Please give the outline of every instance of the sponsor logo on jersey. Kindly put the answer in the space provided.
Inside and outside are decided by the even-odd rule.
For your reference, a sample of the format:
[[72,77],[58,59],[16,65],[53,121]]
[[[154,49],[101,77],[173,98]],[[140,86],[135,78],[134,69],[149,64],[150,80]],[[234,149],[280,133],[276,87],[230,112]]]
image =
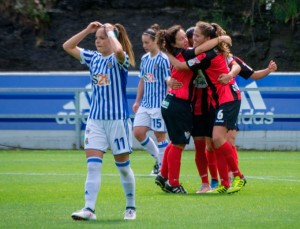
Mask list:
[[100,86],[105,86],[110,85],[111,81],[110,83],[110,78],[108,74],[100,74],[96,75],[93,75],[93,81],[92,79],[93,84]]
[[[269,109],[267,108],[265,103],[261,95],[260,91],[245,91],[241,92],[241,103],[240,114],[245,115],[273,115],[274,113],[275,108],[273,107]],[[274,123],[274,118],[270,117],[239,117],[238,120],[238,124],[243,124],[247,125],[248,124],[261,125],[265,124],[269,125]],[[258,87],[255,81],[246,86],[245,88],[258,88]]]
[[197,58],[196,56],[195,58],[188,60],[188,65],[191,66],[195,65],[200,63],[200,62]]
[[155,76],[151,73],[146,73],[143,78],[144,78],[144,81],[147,82],[151,83],[156,81]]
[[207,83],[204,75],[202,71],[200,70],[198,70],[198,72],[197,76],[194,81],[194,84],[196,88],[205,88],[207,87]]

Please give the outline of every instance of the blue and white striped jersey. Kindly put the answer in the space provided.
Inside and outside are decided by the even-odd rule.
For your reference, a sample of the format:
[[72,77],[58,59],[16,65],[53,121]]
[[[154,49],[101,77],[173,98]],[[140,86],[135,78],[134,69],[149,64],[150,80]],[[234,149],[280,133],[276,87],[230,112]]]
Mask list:
[[142,107],[149,108],[160,108],[162,100],[165,98],[167,88],[165,80],[170,76],[170,63],[168,57],[164,53],[160,52],[154,57],[151,56],[149,52],[142,56],[141,60],[140,69],[140,73],[139,77],[144,79],[144,92],[141,104]]
[[94,51],[86,50],[82,50],[80,54],[81,56],[81,63],[86,64],[89,68],[90,72],[90,76],[92,88],[91,101],[91,106],[89,116],[90,119],[101,120],[118,120],[125,119],[129,118],[129,113],[127,100],[126,93],[126,88],[128,75],[129,59],[127,54],[125,60],[125,61],[122,65],[118,62],[114,54],[109,56],[103,57],[101,53]]

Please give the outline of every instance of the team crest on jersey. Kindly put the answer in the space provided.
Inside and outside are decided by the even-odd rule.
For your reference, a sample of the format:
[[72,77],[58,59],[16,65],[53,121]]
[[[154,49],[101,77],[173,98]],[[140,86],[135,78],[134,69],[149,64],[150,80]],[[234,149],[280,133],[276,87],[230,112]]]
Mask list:
[[107,65],[108,68],[111,68],[112,66],[112,62],[108,62]]
[[200,62],[197,58],[196,56],[195,58],[188,60],[188,65],[191,66],[195,65],[200,63]]
[[155,64],[154,67],[156,69],[158,69],[158,64]]
[[187,140],[188,138],[189,140],[191,133],[189,131],[185,131],[184,134]]
[[144,78],[145,83],[146,82],[150,82],[151,83],[156,81],[154,75],[151,73],[146,73],[143,78]]

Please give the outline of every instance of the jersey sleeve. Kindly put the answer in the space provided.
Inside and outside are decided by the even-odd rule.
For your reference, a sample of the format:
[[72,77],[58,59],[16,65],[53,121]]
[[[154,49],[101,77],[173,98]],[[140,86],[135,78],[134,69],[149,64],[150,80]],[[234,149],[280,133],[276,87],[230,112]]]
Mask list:
[[186,61],[187,65],[192,71],[197,71],[200,67],[201,69],[202,63],[202,62],[206,57],[206,53],[201,53],[201,54],[193,58]]
[[129,65],[130,65],[129,61],[129,57],[124,51],[125,55],[125,59],[123,63],[118,62],[118,59],[117,61],[115,54],[114,56],[115,60],[118,64],[119,67],[126,72],[128,72]]
[[80,63],[83,64],[87,64],[85,65],[90,66],[91,61],[96,52],[94,51],[88,50],[82,49],[84,50],[80,50],[80,59],[81,57]]
[[144,66],[143,68],[146,56],[146,54],[144,54],[141,59],[140,65],[140,69],[138,77],[140,78],[144,78],[143,77],[145,73],[144,72]]
[[247,80],[248,79],[249,79],[254,72],[254,70],[250,67],[242,60],[239,58],[234,56],[233,59],[238,63],[241,68],[241,70],[239,74],[238,75]]
[[171,76],[171,72],[170,63],[168,58],[164,58],[162,62],[162,70],[164,79],[166,80]]

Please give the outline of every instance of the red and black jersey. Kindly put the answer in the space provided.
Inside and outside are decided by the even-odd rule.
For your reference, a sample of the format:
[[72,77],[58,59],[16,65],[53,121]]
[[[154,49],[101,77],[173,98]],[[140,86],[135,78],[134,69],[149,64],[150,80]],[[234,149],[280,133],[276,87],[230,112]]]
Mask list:
[[240,92],[234,78],[232,79],[225,85],[221,84],[218,80],[219,76],[223,73],[230,73],[227,65],[226,58],[220,52],[219,54],[215,48],[204,53],[202,53],[196,57],[187,61],[187,64],[191,70],[195,71],[198,69],[202,70],[208,85],[208,93],[211,98],[212,105],[215,107],[219,107],[222,104],[233,101],[237,100],[241,100]]
[[[186,100],[192,100],[194,93],[194,88],[193,81],[195,77],[195,73],[193,71],[189,70],[178,70],[174,67],[172,67],[171,70],[171,77],[175,79],[179,82],[182,82],[183,86],[181,88],[177,89],[170,89],[169,93],[175,95],[177,99],[178,98]],[[188,50],[181,49],[177,49],[175,55],[174,55],[179,61],[184,62],[189,59],[192,58],[192,51]]]
[[239,57],[233,56],[233,59],[238,63],[241,68],[241,70],[239,74],[238,75],[247,80],[248,79],[249,79],[254,72],[254,70],[250,67],[242,60]]
[[[197,82],[197,78],[199,78],[199,76],[198,75],[194,82],[195,88],[195,90],[193,102],[193,111],[194,115],[202,115],[207,113],[208,111],[209,97],[208,99],[207,87],[203,87],[201,83],[201,86],[198,86]],[[199,71],[201,71],[200,69]]]

